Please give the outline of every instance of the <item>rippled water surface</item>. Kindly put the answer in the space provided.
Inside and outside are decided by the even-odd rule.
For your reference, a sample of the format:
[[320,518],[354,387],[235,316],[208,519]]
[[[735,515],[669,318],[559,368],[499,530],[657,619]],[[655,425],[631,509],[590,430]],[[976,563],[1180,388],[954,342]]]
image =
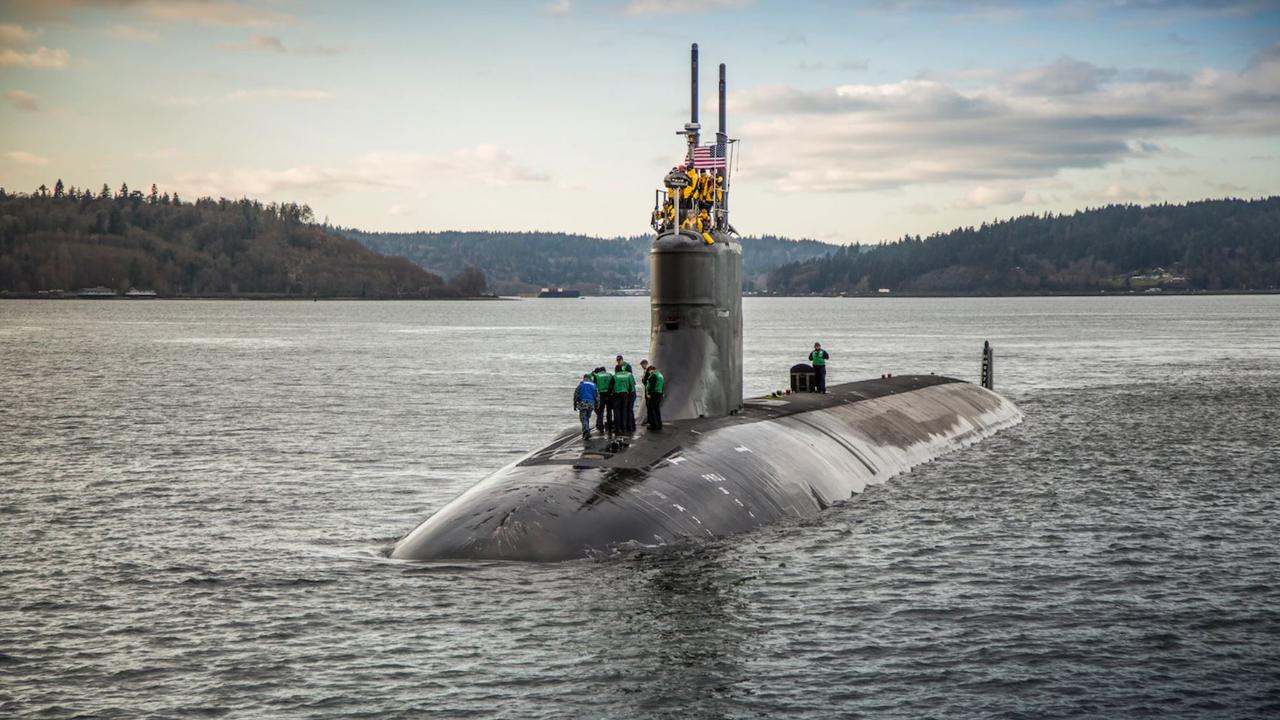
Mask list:
[[569,408],[574,376],[619,352],[638,362],[647,344],[647,300],[603,298],[489,303],[0,301],[0,718],[121,717],[876,717],[1276,717],[1280,705],[1280,296],[980,299],[747,299],[746,384],[751,395],[777,388],[816,339],[832,352],[832,383],[893,373],[936,372],[975,380],[982,340],[997,346],[997,388],[1024,409],[1024,424],[880,485],[811,521],[656,554],[554,565],[398,563],[382,558],[385,547],[459,492],[575,421]]

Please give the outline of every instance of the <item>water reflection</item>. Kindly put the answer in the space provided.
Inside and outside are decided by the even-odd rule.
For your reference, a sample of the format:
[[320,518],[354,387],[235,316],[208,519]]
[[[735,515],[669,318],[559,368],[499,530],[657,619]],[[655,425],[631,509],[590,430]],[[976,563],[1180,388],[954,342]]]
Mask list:
[[756,631],[744,622],[746,603],[743,598],[743,585],[753,578],[734,566],[719,543],[697,547],[638,554],[606,564],[608,580],[599,588],[608,595],[599,604],[613,606],[593,653],[618,674],[617,695],[635,714],[677,714],[696,706],[700,717],[729,717],[748,677],[744,664],[751,654],[750,639]]

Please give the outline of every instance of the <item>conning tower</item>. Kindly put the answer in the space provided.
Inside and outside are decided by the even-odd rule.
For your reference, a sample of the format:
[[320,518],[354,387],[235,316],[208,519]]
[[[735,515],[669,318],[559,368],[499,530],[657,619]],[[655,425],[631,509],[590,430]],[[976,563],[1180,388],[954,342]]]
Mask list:
[[719,67],[719,125],[714,145],[699,146],[698,99],[698,46],[691,47],[691,119],[678,134],[685,135],[687,147],[684,164],[674,167],[664,180],[665,190],[658,192],[652,224],[657,234],[650,253],[651,301],[651,338],[649,358],[663,372],[667,383],[663,415],[672,420],[718,417],[737,413],[743,406],[742,371],[742,249],[728,218],[730,140],[726,133],[725,65]]

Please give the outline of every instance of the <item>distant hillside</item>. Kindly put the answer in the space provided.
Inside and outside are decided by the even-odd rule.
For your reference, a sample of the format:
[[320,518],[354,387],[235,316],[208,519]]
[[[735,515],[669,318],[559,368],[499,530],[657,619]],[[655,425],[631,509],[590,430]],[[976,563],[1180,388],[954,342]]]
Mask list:
[[382,256],[351,240],[315,225],[308,206],[265,204],[256,201],[201,198],[192,204],[153,190],[148,195],[123,187],[114,194],[105,185],[99,193],[63,188],[60,180],[51,192],[44,188],[31,195],[12,195],[0,190],[0,292],[21,293],[58,289],[69,290],[100,285],[121,290],[131,287],[154,290],[163,295],[217,296],[254,294],[388,298],[475,295],[484,289],[484,279],[472,270],[452,285],[405,259]]
[[[592,291],[643,286],[647,284],[650,237],[604,238],[550,232],[455,232],[373,233],[340,228],[341,233],[381,253],[403,256],[436,273],[451,275],[469,266],[483,270],[493,288],[502,293],[526,292],[545,286],[560,286]],[[744,274],[749,284],[762,282],[769,271],[783,264],[824,256],[836,247],[810,240],[795,240],[766,236],[743,238]]]
[[1064,215],[1027,216],[972,228],[963,228],[925,238],[909,237],[882,246],[842,248],[828,257],[789,264],[772,272],[769,287],[782,293],[876,293],[879,289],[922,294],[1018,294],[1142,290],[1150,289],[1265,290],[1280,288],[1280,197],[1255,200],[1209,200],[1181,205],[1116,205]]

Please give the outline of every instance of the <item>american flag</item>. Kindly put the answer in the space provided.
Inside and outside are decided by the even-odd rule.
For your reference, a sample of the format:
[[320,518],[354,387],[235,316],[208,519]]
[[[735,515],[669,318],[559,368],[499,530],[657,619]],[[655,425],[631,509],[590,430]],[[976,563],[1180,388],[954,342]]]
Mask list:
[[724,156],[720,154],[717,145],[712,144],[696,147],[694,150],[694,165],[695,169],[726,169],[726,160]]

